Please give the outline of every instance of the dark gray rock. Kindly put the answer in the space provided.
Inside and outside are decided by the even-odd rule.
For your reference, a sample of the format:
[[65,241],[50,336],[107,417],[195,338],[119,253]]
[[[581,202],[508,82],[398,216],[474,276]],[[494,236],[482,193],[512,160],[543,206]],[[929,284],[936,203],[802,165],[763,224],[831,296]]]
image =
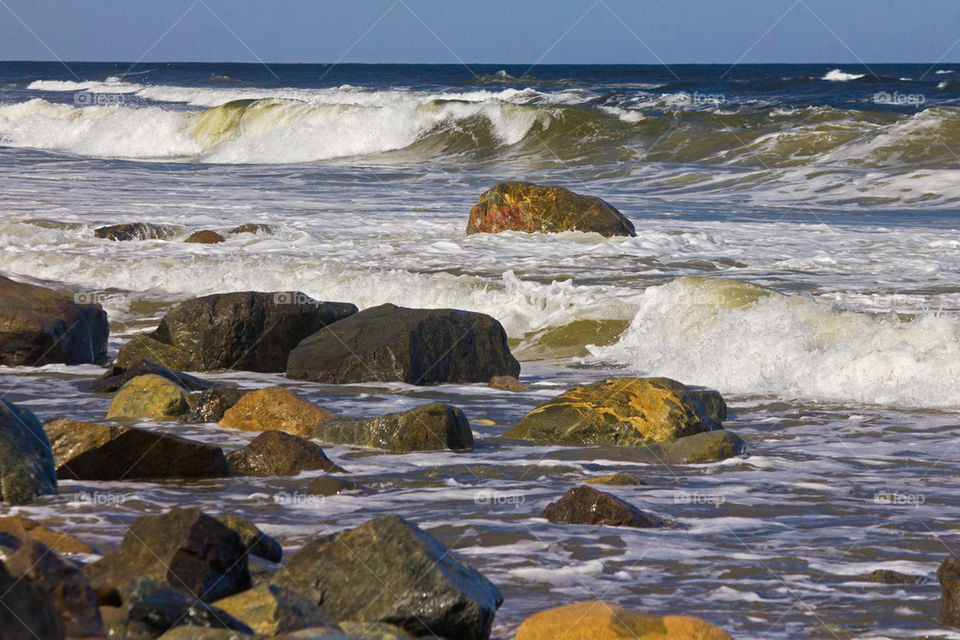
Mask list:
[[246,446],[227,455],[227,460],[231,474],[236,475],[269,476],[280,476],[295,475],[305,471],[321,470],[331,472],[345,472],[328,458],[321,447],[307,439],[278,430],[270,430],[260,434]]
[[639,510],[615,496],[588,486],[582,486],[571,489],[560,499],[547,505],[541,515],[552,523],[639,527],[658,527],[663,525],[660,520]]
[[159,635],[174,627],[183,625],[210,628],[228,629],[248,634],[254,633],[247,625],[231,616],[222,610],[207,604],[195,596],[161,583],[145,576],[137,576],[130,581],[124,593],[124,602],[127,609],[130,621],[141,623],[154,634]]
[[211,389],[218,386],[217,383],[176,371],[155,363],[149,360],[141,360],[128,367],[113,366],[101,376],[93,381],[91,385],[93,391],[97,393],[113,393],[120,389],[125,383],[134,378],[142,375],[153,374],[158,375],[174,382],[185,389],[192,391],[201,391]]
[[38,419],[30,410],[19,407],[5,400],[0,400],[0,500],[12,504],[26,504],[38,496],[57,493],[57,484],[53,457],[49,441]]

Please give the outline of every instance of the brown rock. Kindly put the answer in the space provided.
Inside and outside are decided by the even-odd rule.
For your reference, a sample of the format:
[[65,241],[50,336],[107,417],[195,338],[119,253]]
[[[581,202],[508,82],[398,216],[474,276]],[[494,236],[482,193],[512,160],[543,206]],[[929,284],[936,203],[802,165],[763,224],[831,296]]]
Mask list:
[[64,629],[58,612],[49,594],[29,576],[18,576],[9,572],[4,562],[0,562],[0,591],[3,595],[2,600],[3,604],[0,608],[0,629],[3,633],[3,640],[62,640],[64,636]]
[[515,392],[529,391],[530,387],[519,381],[516,377],[510,376],[495,376],[490,379],[489,386],[492,388],[500,390]]
[[949,555],[942,563],[938,569],[937,578],[941,588],[940,618],[941,624],[960,628],[960,559],[953,555]]
[[192,234],[184,241],[190,243],[194,243],[211,244],[224,242],[224,238],[219,234],[210,230],[202,230]]
[[657,527],[663,524],[660,520],[643,512],[614,496],[587,486],[581,486],[569,490],[563,497],[547,506],[540,515],[552,523],[639,527]]
[[194,396],[192,404],[194,408],[188,413],[181,417],[181,422],[202,423],[218,423],[223,417],[227,410],[236,404],[250,390],[232,386],[218,386],[213,388],[205,390]]
[[526,619],[516,633],[516,640],[632,640],[732,640],[730,636],[718,628],[698,618],[683,616],[652,617],[601,601],[575,603],[542,611]]
[[95,229],[94,235],[99,238],[117,241],[123,241],[157,239],[169,239],[176,234],[178,228],[167,225],[160,225],[149,223],[128,223],[105,226]]
[[878,569],[866,576],[866,580],[872,582],[891,585],[914,585],[926,582],[925,578],[919,576],[909,575],[890,570]]
[[92,554],[98,552],[86,543],[64,532],[55,531],[34,520],[16,514],[0,518],[0,532],[12,536],[21,542],[32,540],[42,543],[59,554]]
[[643,485],[647,483],[630,474],[619,472],[611,474],[592,478],[585,480],[589,484],[594,484],[614,486],[628,486]]
[[218,423],[220,427],[249,431],[261,431],[278,430],[297,435],[310,437],[320,423],[334,418],[333,414],[308,401],[304,400],[288,389],[275,386],[248,392],[232,407],[226,411],[222,420]]
[[737,434],[731,431],[720,429],[678,438],[672,441],[658,443],[637,449],[638,456],[661,464],[694,464],[721,461],[747,453],[747,445]]
[[326,620],[318,607],[306,597],[288,589],[274,585],[262,585],[215,602],[215,606],[249,626],[254,632],[265,635],[272,635],[311,627],[326,626]]
[[345,472],[328,458],[322,448],[307,439],[278,430],[264,431],[246,446],[227,455],[227,461],[232,475],[279,476],[296,475],[304,471],[321,470],[329,472]]
[[398,452],[424,451],[444,449],[465,450],[472,448],[474,443],[469,421],[460,409],[444,403],[430,403],[407,411],[356,421],[332,420],[318,424],[312,436],[326,442],[372,447]]
[[252,233],[273,234],[273,229],[270,225],[257,223],[246,223],[234,227],[229,230],[229,233],[233,234],[248,233]]
[[250,554],[274,562],[282,561],[283,551],[281,545],[273,538],[262,531],[252,522],[243,517],[222,515],[215,518],[237,534]]
[[307,486],[306,493],[309,495],[316,495],[327,496],[338,495],[346,491],[357,491],[361,492],[370,490],[368,488],[346,479],[327,475],[315,479]]

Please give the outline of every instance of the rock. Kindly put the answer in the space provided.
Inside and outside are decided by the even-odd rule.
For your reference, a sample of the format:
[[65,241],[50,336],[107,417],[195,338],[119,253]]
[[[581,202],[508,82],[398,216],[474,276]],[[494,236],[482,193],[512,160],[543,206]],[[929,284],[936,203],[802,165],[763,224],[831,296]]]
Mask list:
[[129,223],[105,226],[95,229],[94,235],[99,238],[117,241],[126,241],[156,239],[169,239],[177,233],[177,227],[147,223]]
[[357,309],[353,304],[317,301],[299,292],[264,293],[259,291],[209,295],[189,300],[173,307],[164,317],[154,332],[137,336],[121,348],[117,360],[117,365],[125,367],[142,359],[148,359],[176,370],[204,371],[230,369],[264,372],[284,372],[289,352],[302,340],[330,324],[356,313]]
[[57,610],[48,594],[28,576],[22,577],[11,574],[4,563],[0,561],[0,590],[3,606],[0,606],[0,629],[4,640],[62,640],[64,636],[64,628]]
[[496,375],[519,375],[520,365],[510,352],[505,331],[498,321],[485,314],[447,309],[412,309],[385,304],[362,311],[311,335],[290,352],[287,370],[288,378],[335,384],[362,382],[400,381],[417,385],[445,383],[486,382]]
[[319,626],[326,626],[326,621],[319,608],[305,596],[285,588],[273,585],[263,585],[215,602],[216,606],[247,625],[256,633],[270,635]]
[[514,231],[551,233],[567,231],[595,232],[607,237],[636,235],[633,224],[616,209],[600,198],[580,195],[560,187],[542,186],[524,182],[504,182],[496,185],[481,195],[478,204],[471,209],[467,229],[468,234],[480,232],[495,233],[510,230]]
[[370,490],[368,488],[346,479],[328,475],[314,479],[308,486],[305,493],[308,495],[314,495],[327,496],[338,495],[344,492],[365,492]]
[[57,493],[57,484],[54,466],[54,461],[49,442],[37,417],[29,410],[0,399],[0,500],[15,505],[30,503],[37,496]]
[[494,376],[489,381],[488,386],[495,389],[514,392],[530,391],[530,387],[520,382],[516,377],[510,376]]
[[[345,633],[360,640],[415,640],[413,636],[409,634],[401,628],[390,624],[378,623],[367,623],[346,621],[342,621],[338,626]],[[431,636],[421,636],[429,640]]]
[[594,601],[576,603],[541,611],[526,619],[517,630],[515,640],[613,640],[621,640],[627,638],[639,640],[731,640],[730,636],[718,628],[698,618],[683,616],[652,617],[605,602]]
[[547,505],[541,515],[551,523],[560,524],[579,524],[636,527],[658,527],[664,525],[660,520],[641,511],[612,495],[587,486],[582,486],[571,489],[560,499]]
[[59,419],[47,423],[44,428],[52,447],[58,478],[80,480],[116,480],[221,477],[228,475],[227,461],[220,447],[172,435],[121,425],[103,425]]
[[226,629],[252,635],[250,627],[219,608],[205,603],[193,595],[144,576],[138,576],[130,580],[124,594],[124,600],[130,621],[142,623],[152,634],[159,635],[175,627],[186,626]]
[[217,520],[238,534],[242,542],[250,554],[274,562],[282,561],[283,551],[281,545],[273,538],[262,531],[250,521],[244,518],[236,516],[216,516]]
[[225,240],[221,235],[211,230],[204,230],[195,232],[188,237],[184,242],[191,243],[211,244],[224,242]]
[[233,227],[227,232],[231,234],[250,233],[260,233],[269,235],[275,233],[271,225],[255,223],[246,223]]
[[72,637],[85,637],[102,635],[104,631],[95,595],[90,583],[80,570],[70,562],[62,559],[47,546],[34,540],[29,540],[24,542],[6,563],[6,568],[10,574],[19,578],[28,578],[52,602],[63,624],[65,635]]
[[92,363],[101,364],[107,360],[108,319],[100,304],[83,304],[84,300],[80,296],[15,281],[0,275],[0,365],[33,367],[54,363],[73,365]]
[[129,620],[126,610],[118,606],[101,606],[100,610],[105,630],[105,637],[126,640],[154,640],[155,636],[143,623]]
[[606,380],[571,389],[533,410],[505,433],[505,437],[562,444],[633,446],[662,442],[721,428],[721,422],[726,416],[726,406],[720,394],[715,391],[689,387],[668,378],[631,378],[625,377]]
[[222,427],[247,431],[262,431],[277,430],[300,436],[311,436],[319,424],[334,417],[333,414],[301,398],[291,391],[282,387],[275,386],[248,392],[232,407],[226,411],[218,425]]
[[231,386],[220,386],[200,392],[192,402],[193,410],[181,417],[181,421],[195,423],[217,423],[222,420],[226,411],[237,403],[250,390]]
[[286,587],[305,595],[318,605],[327,619],[336,622],[387,622],[398,626],[415,636],[434,634],[460,640],[488,639],[494,615],[502,600],[499,590],[476,570],[461,563],[453,552],[414,524],[392,514],[371,520],[357,528],[308,542],[273,579],[272,584]]
[[34,520],[16,514],[0,518],[0,533],[10,535],[21,543],[33,540],[42,543],[57,553],[62,554],[89,554],[98,553],[95,549],[84,542],[64,532],[54,531]]
[[279,476],[296,475],[304,471],[321,470],[331,472],[345,472],[328,458],[322,448],[309,440],[281,431],[274,430],[263,432],[246,446],[227,455],[227,461],[232,475]]
[[926,579],[919,576],[909,575],[890,570],[879,569],[874,571],[865,577],[866,581],[890,585],[915,585],[925,583]]
[[940,619],[941,624],[960,628],[960,559],[953,555],[949,555],[941,564],[937,572],[937,578],[941,588]]
[[606,485],[613,486],[628,486],[643,485],[647,483],[630,474],[619,472],[617,473],[587,479],[585,483],[592,484]]
[[188,392],[177,384],[163,377],[153,374],[147,374],[131,379],[123,385],[113,398],[107,414],[107,419],[126,419],[147,418],[155,420],[175,419],[189,410]]
[[95,585],[103,584],[112,585],[123,591],[134,576],[143,575],[173,587],[187,590],[208,602],[232,595],[250,587],[250,578],[247,566],[247,550],[238,534],[215,519],[195,509],[174,509],[162,515],[139,517],[131,526],[119,550],[107,554],[100,560],[84,567],[84,571]]
[[262,636],[248,634],[233,630],[218,628],[208,628],[191,625],[181,625],[169,630],[156,640],[263,640]]
[[715,431],[710,431],[679,438],[673,441],[659,443],[640,448],[637,453],[642,457],[647,457],[658,463],[671,464],[703,463],[719,461],[745,454],[748,450],[745,442],[735,433],[723,429]]
[[101,376],[93,381],[91,386],[93,391],[97,393],[113,393],[120,389],[125,383],[134,378],[142,375],[153,374],[163,377],[177,384],[188,391],[201,391],[216,388],[229,388],[218,386],[218,383],[201,379],[157,364],[149,360],[141,360],[134,363],[128,368],[113,366]]
[[405,452],[446,449],[461,450],[472,449],[474,442],[469,422],[460,409],[443,403],[431,403],[404,412],[356,421],[330,421],[321,423],[313,430],[313,437],[326,442],[372,447],[398,452]]

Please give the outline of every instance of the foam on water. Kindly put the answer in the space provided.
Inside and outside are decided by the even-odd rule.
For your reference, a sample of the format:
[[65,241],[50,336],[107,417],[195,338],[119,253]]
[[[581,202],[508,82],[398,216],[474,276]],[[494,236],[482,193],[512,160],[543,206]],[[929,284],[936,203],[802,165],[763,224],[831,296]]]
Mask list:
[[838,68],[829,71],[820,79],[830,81],[843,82],[862,78],[866,74],[856,74],[845,72]]

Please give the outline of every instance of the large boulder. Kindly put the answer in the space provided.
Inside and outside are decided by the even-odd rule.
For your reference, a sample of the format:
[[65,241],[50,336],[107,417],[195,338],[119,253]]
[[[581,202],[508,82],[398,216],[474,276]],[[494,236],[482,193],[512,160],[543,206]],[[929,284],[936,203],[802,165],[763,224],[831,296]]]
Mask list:
[[187,390],[167,378],[152,373],[133,378],[124,384],[113,398],[107,414],[107,419],[129,419],[146,418],[156,420],[164,420],[175,419],[189,411],[189,394]]
[[304,595],[276,585],[261,585],[254,588],[218,601],[214,604],[218,608],[246,624],[256,633],[268,636],[313,627],[326,626],[326,620],[319,607]]
[[624,377],[610,379],[571,389],[533,410],[505,433],[505,437],[523,439],[546,443],[593,445],[635,446],[667,441],[707,431],[721,429],[721,422],[726,416],[726,405],[717,391],[690,387],[668,378],[636,378]]
[[234,405],[226,411],[218,424],[220,427],[248,431],[262,431],[277,430],[300,436],[311,436],[318,425],[333,418],[333,414],[302,398],[286,388],[275,386],[248,392]]
[[537,232],[548,233],[568,231],[595,232],[607,236],[636,236],[635,230],[631,222],[612,206],[600,198],[580,195],[561,187],[536,185],[524,182],[502,182],[480,195],[479,203],[471,209],[467,229],[468,234],[480,232],[495,233],[506,231]]
[[64,627],[54,603],[45,590],[28,576],[20,576],[10,573],[4,562],[0,561],[0,600],[0,629],[3,640],[61,640],[64,636]]
[[298,292],[267,293],[257,291],[210,295],[188,300],[173,307],[164,317],[155,331],[150,334],[141,334],[122,347],[118,355],[117,365],[125,367],[145,358],[177,370],[206,371],[220,369],[232,369],[265,372],[281,372],[285,370],[289,352],[302,340],[330,324],[356,313],[357,307],[348,303],[320,302]]
[[99,227],[94,230],[95,237],[117,241],[127,241],[157,239],[168,239],[173,237],[179,229],[174,226],[149,223],[124,223]]
[[937,578],[941,588],[940,617],[941,624],[960,628],[960,560],[954,555],[949,555],[941,564],[937,572]]
[[412,309],[386,304],[365,310],[317,332],[304,340],[291,352],[287,366],[287,374],[290,378],[337,384],[345,383],[399,381],[417,385],[445,383],[486,382],[498,375],[519,376],[520,365],[510,352],[505,331],[499,322],[486,314],[448,309]]
[[571,489],[560,499],[547,505],[541,515],[551,523],[560,524],[578,524],[635,527],[655,527],[662,526],[662,522],[655,517],[644,513],[617,497],[585,485]]
[[44,424],[44,429],[50,441],[59,478],[82,480],[115,480],[219,477],[228,475],[228,465],[222,450],[217,446],[187,439],[179,436],[120,425],[104,425],[59,419]]
[[262,531],[251,521],[239,516],[232,516],[222,515],[215,518],[237,534],[250,555],[259,557],[272,562],[281,562],[283,555],[282,546],[273,538]]
[[469,421],[460,409],[443,403],[430,403],[407,411],[356,421],[345,421],[335,420],[322,423],[314,430],[313,437],[323,441],[338,444],[347,444],[378,448],[398,452],[424,451],[444,449],[462,450],[471,449],[474,443]]
[[539,612],[526,619],[517,630],[515,640],[607,640],[622,640],[628,638],[638,640],[731,640],[730,636],[718,628],[698,618],[683,616],[672,616],[654,617],[601,601],[588,601],[558,607]]
[[96,586],[112,586],[123,592],[133,577],[143,575],[174,588],[187,590],[207,603],[245,590],[251,586],[247,562],[247,549],[238,534],[217,520],[194,508],[190,509],[174,509],[162,515],[142,516],[133,522],[119,550],[104,555],[102,559],[85,567],[84,571]]
[[393,514],[371,520],[357,528],[309,541],[272,580],[272,584],[289,588],[302,594],[318,605],[327,619],[332,621],[383,622],[401,627],[415,636],[432,634],[464,640],[486,640],[489,636],[495,612],[503,600],[499,590],[476,570],[461,563],[453,552],[414,524]]
[[169,379],[188,391],[199,391],[208,390],[218,386],[218,383],[206,380],[164,367],[149,360],[140,360],[125,368],[115,365],[91,383],[92,390],[97,393],[112,393],[118,391],[126,382],[141,375],[154,374]]
[[107,317],[100,304],[86,302],[80,297],[38,286],[17,282],[0,275],[0,365],[13,366],[39,366],[52,363],[62,363],[70,365],[90,363],[100,364],[107,360],[107,340],[110,332]]
[[246,446],[227,455],[227,460],[231,475],[280,476],[296,475],[304,471],[322,470],[329,472],[341,472],[345,471],[327,457],[321,447],[307,439],[277,430],[270,430],[260,434]]
[[12,504],[26,504],[38,496],[57,493],[57,484],[53,457],[50,445],[39,420],[30,410],[19,407],[5,400],[0,399],[0,500]]

